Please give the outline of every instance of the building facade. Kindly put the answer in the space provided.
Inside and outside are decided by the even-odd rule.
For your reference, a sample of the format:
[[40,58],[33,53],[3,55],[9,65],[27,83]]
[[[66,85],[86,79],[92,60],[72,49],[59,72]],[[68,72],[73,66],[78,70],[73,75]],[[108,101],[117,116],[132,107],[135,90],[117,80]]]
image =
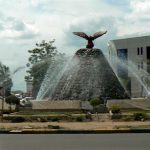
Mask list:
[[32,97],[33,86],[33,82],[31,80],[27,80],[26,83],[26,92],[24,96],[25,97]]
[[109,60],[111,63],[114,70],[122,82],[122,83],[128,92],[130,96],[134,98],[139,97],[145,97],[148,93],[150,90],[150,42],[150,36],[141,36],[143,37],[138,37],[122,39],[112,40],[108,42],[109,54]]

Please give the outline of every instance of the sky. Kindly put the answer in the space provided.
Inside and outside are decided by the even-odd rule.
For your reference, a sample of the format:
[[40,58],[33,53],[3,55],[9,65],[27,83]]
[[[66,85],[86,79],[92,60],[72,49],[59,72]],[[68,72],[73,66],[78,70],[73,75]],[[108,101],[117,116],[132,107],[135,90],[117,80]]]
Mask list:
[[49,41],[55,39],[55,45],[58,51],[70,55],[74,55],[75,51],[86,46],[86,41],[72,34],[72,32],[78,32],[78,31],[87,33],[88,35],[92,35],[98,31],[103,31],[107,30],[107,34],[98,39],[94,41],[96,47],[102,49],[107,56],[107,42],[110,40],[130,37],[150,35],[150,0],[4,0],[0,0],[0,60],[3,64],[8,65],[12,73],[18,67],[25,68],[14,74],[12,74],[13,84],[13,90],[21,90],[25,91],[25,85],[24,78],[26,70],[25,66],[27,64],[29,55],[28,50],[35,48],[35,44],[44,40]]

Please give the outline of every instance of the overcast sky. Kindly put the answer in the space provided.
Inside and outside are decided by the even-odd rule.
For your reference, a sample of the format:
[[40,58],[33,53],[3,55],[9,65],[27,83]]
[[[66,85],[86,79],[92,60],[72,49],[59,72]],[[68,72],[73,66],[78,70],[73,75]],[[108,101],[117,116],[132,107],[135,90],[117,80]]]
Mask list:
[[[85,46],[86,42],[85,40],[73,35],[72,32],[76,31],[80,31],[85,32],[89,35],[94,33],[98,31],[103,31],[107,30],[108,33],[95,41],[95,47],[100,48],[107,54],[107,42],[112,39],[137,36],[150,35],[150,0],[0,0],[0,61],[4,64],[10,67],[12,72],[18,67],[22,67],[26,65],[29,55],[28,50],[35,47],[35,43],[44,40],[48,41],[54,39],[56,40],[55,44],[58,50],[58,51],[68,53],[66,54],[72,55],[76,50]],[[14,75],[13,78],[14,84],[13,89],[25,90],[25,86],[24,79],[25,69],[24,69]]]

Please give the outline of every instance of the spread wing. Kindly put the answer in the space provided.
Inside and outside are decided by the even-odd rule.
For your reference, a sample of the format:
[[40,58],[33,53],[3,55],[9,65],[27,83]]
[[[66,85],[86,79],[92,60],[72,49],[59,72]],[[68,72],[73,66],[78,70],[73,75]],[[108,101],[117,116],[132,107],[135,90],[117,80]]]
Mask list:
[[107,33],[107,31],[103,31],[105,32],[97,32],[93,35],[94,39],[95,39]]
[[72,33],[83,38],[88,39],[88,36],[83,32],[74,32]]

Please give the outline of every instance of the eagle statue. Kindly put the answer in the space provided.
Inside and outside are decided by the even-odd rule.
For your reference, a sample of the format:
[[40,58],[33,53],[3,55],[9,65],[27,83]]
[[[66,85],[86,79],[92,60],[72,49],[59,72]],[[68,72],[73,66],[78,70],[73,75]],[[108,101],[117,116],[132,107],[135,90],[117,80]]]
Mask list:
[[83,32],[74,32],[72,33],[83,38],[87,40],[88,41],[88,45],[87,43],[86,48],[93,48],[94,46],[93,40],[94,40],[99,37],[107,33],[107,31],[102,32],[100,31],[101,32],[96,32],[93,36],[89,36]]

